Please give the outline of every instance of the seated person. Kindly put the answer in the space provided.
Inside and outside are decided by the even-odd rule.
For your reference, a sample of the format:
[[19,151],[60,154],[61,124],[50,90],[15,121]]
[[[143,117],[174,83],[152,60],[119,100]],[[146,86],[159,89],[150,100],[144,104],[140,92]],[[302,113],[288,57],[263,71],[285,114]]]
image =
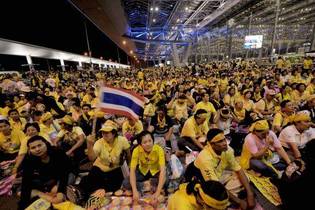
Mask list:
[[130,140],[138,134],[142,132],[143,130],[143,126],[141,121],[139,120],[135,120],[131,118],[129,118],[123,123],[122,128],[122,132],[125,137],[129,140]]
[[[269,177],[278,178],[280,174],[278,170],[284,170],[287,165],[291,164],[291,160],[289,158],[287,154],[282,147],[280,142],[277,137],[275,133],[269,129],[269,125],[267,121],[263,119],[255,121],[250,129],[250,133],[245,137],[242,153],[240,159],[240,163],[243,169],[252,169],[256,172],[260,173],[264,176]],[[283,161],[280,160],[279,156],[281,157]]]
[[130,159],[130,145],[125,137],[118,135],[117,126],[113,121],[107,120],[103,126],[100,130],[102,133],[102,138],[95,142],[95,135],[89,135],[87,143],[88,153],[88,157],[90,161],[94,161],[93,166],[88,175],[83,178],[79,186],[84,194],[84,199],[87,199],[90,194],[99,189],[103,189],[107,192],[114,192],[121,188],[123,180],[123,175],[121,167],[126,154],[128,163]]
[[16,158],[18,154],[21,142],[25,139],[25,134],[20,130],[16,129],[12,129],[9,122],[6,118],[1,118],[0,121],[0,158],[1,156],[0,162],[6,160],[12,160]]
[[160,137],[164,138],[166,145],[169,146],[175,151],[177,150],[177,142],[175,137],[173,134],[173,123],[171,118],[167,115],[167,111],[165,106],[162,105],[157,107],[156,112],[156,113],[152,118],[151,122],[151,126],[149,127],[149,131],[152,131],[154,137]]
[[35,201],[37,197],[42,198],[52,203],[59,203],[65,200],[65,195],[66,187],[68,180],[68,176],[71,170],[71,162],[64,152],[58,149],[54,148],[50,146],[49,142],[40,136],[33,136],[28,140],[27,144],[29,152],[26,156],[22,164],[22,180],[21,199],[19,205],[19,209],[25,209],[34,199]]
[[228,194],[225,188],[220,182],[211,180],[204,182],[196,179],[180,185],[179,189],[174,194],[169,197],[167,209],[170,210],[194,210],[211,209],[222,210],[226,209],[229,205]]
[[195,114],[188,119],[186,121],[182,129],[181,134],[182,139],[179,140],[178,145],[179,149],[184,151],[187,152],[194,151],[198,151],[202,150],[204,146],[203,144],[205,141],[207,132],[209,131],[208,123],[206,120],[208,115],[206,110],[202,109],[198,109]]
[[133,150],[130,167],[130,185],[126,179],[124,187],[128,189],[131,185],[133,196],[134,201],[137,202],[140,197],[139,190],[143,189],[143,182],[152,178],[158,179],[158,184],[154,194],[153,195],[153,201],[156,202],[158,197],[161,193],[165,182],[165,175],[166,171],[165,166],[165,157],[163,149],[159,145],[154,144],[152,134],[147,131],[144,131],[139,134],[138,139],[139,145]]
[[[186,181],[189,181],[195,178],[199,180],[206,181],[212,180],[219,181],[224,184],[228,192],[231,201],[235,203],[241,207],[241,209],[251,208],[255,206],[254,195],[251,189],[248,181],[244,172],[241,167],[238,163],[235,158],[233,149],[228,146],[227,141],[222,130],[218,129],[211,129],[207,134],[206,146],[204,148],[199,154],[194,162],[188,165],[185,175]],[[246,189],[247,201],[238,198],[237,195],[241,190],[242,186]],[[234,184],[229,183],[233,182]]]
[[293,124],[286,127],[280,132],[279,139],[284,148],[286,149],[288,153],[292,158],[293,159],[301,159],[303,154],[305,145],[312,139],[315,137],[315,129],[310,127],[311,123],[311,118],[308,112],[309,111],[299,111],[293,118]]

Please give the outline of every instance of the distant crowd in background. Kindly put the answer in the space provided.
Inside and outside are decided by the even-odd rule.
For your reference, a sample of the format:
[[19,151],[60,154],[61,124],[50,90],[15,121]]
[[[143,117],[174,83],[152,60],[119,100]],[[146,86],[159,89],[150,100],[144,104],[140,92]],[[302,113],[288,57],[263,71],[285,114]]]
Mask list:
[[[167,67],[139,69],[75,70],[41,72],[34,70],[20,74],[4,74],[0,76],[0,195],[16,193],[20,196],[19,208],[24,209],[40,197],[55,206],[70,200],[72,204],[84,206],[88,209],[96,209],[103,205],[99,195],[114,192],[120,195],[124,192],[133,198],[135,206],[147,190],[151,192],[152,206],[158,206],[162,196],[168,197],[166,207],[171,210],[200,209],[225,209],[229,208],[250,209],[257,208],[258,193],[274,206],[280,206],[284,209],[300,209],[313,203],[311,199],[311,191],[314,183],[315,105],[315,70],[311,57],[305,57],[302,65],[292,65],[289,61],[279,57],[274,65],[265,67],[257,65],[255,61],[245,60],[217,61],[185,67]],[[146,98],[143,114],[138,120],[103,112],[98,109],[100,89],[104,85],[137,92]]]

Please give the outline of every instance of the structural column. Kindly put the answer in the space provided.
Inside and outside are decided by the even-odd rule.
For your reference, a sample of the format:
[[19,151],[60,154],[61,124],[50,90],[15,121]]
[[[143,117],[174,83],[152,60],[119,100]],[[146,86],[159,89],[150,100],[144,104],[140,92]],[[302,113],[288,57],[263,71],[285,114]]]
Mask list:
[[188,59],[191,54],[192,45],[190,42],[187,47],[186,45],[186,48],[184,52],[184,55],[182,63],[186,65],[188,65]]
[[29,67],[29,70],[34,70],[34,68],[31,56],[30,55],[26,55],[27,62]]
[[179,57],[177,47],[175,43],[172,43],[172,53],[174,64],[175,67],[179,67],[180,65]]
[[311,46],[310,51],[314,51],[315,49],[315,25],[314,23],[312,33],[313,35],[311,41],[312,39],[311,43]]
[[276,31],[278,23],[279,16],[280,12],[280,0],[276,0],[276,11],[275,11],[276,13],[274,26],[273,31],[271,45],[271,51],[270,56],[274,55],[273,54],[273,51],[275,43],[276,37],[276,32],[278,31]]
[[60,63],[61,65],[62,71],[65,71],[65,67],[64,60],[62,59],[60,59]]
[[[247,35],[250,35],[251,31],[252,22],[252,18],[253,16],[251,11],[249,18],[248,33]],[[246,49],[246,58],[248,58],[249,53],[250,49]]]

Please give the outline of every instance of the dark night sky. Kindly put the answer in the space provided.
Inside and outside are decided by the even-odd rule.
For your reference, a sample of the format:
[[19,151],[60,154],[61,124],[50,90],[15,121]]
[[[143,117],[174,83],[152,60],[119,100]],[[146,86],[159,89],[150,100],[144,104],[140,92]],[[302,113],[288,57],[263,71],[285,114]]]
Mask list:
[[[84,20],[86,20],[91,49],[93,57],[102,57],[107,60],[111,58],[113,61],[118,60],[117,55],[117,49],[115,44],[91,23],[66,0],[6,0],[0,2],[0,37],[13,40],[47,47],[79,54],[83,54],[87,49],[84,27]],[[9,62],[13,62],[5,56],[0,56],[0,63],[4,66]],[[121,50],[119,50],[121,61],[122,63],[126,63],[126,54]]]

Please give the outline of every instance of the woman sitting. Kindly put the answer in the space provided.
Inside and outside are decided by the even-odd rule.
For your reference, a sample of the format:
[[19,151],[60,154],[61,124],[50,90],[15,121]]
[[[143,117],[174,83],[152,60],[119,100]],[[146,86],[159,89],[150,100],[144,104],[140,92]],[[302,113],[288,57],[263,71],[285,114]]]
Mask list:
[[157,187],[153,195],[152,199],[155,203],[158,197],[161,193],[165,182],[165,171],[166,173],[165,164],[165,158],[163,149],[159,146],[154,144],[152,134],[147,131],[142,131],[138,137],[138,141],[139,145],[133,150],[131,163],[130,168],[130,185],[126,179],[124,187],[128,189],[131,185],[133,196],[134,201],[137,202],[140,197],[139,190],[143,189],[143,182],[148,180],[151,178],[157,179],[158,181]]
[[87,149],[88,147],[88,157],[90,161],[94,161],[93,166],[87,177],[82,180],[79,187],[82,189],[85,194],[86,199],[90,194],[99,189],[105,189],[106,192],[112,192],[116,191],[121,188],[123,180],[123,174],[121,168],[123,158],[125,153],[127,156],[127,163],[130,158],[130,145],[125,137],[119,136],[118,137],[117,124],[110,120],[107,120],[101,129],[102,134],[102,138],[94,142],[95,138],[95,135],[88,136]]
[[60,150],[52,147],[47,140],[40,136],[34,136],[29,139],[27,143],[29,154],[25,156],[25,158],[22,164],[22,182],[21,199],[19,205],[19,209],[24,209],[34,200],[39,197],[44,199],[52,203],[59,203],[63,201],[65,196],[64,196],[68,179],[68,175],[71,169],[71,162],[69,158]]
[[229,199],[228,194],[224,186],[220,182],[211,180],[204,182],[199,182],[195,179],[187,183],[180,185],[179,190],[169,197],[167,210],[178,210],[176,209],[184,210],[188,210],[195,209],[193,210],[209,209],[222,210],[227,208],[229,204]]

